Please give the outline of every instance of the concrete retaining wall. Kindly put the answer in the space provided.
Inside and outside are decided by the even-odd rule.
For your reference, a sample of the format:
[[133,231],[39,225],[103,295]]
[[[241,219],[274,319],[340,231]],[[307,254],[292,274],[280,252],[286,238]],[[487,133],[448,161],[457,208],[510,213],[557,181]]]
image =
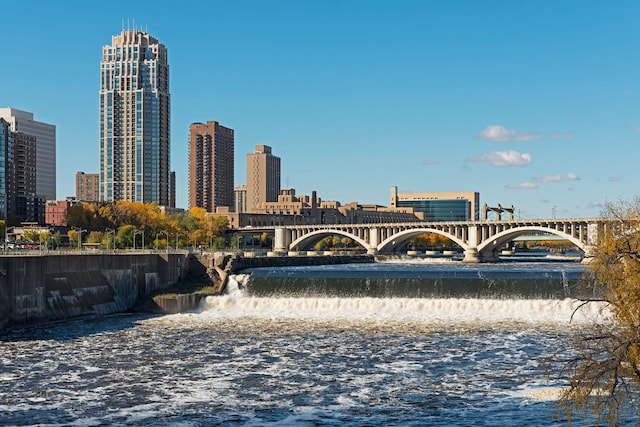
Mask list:
[[88,315],[107,314],[126,311],[134,305],[138,297],[168,286],[187,276],[189,270],[188,255],[184,253],[164,254],[101,254],[79,255],[10,256],[0,257],[0,335],[12,329],[53,321]]

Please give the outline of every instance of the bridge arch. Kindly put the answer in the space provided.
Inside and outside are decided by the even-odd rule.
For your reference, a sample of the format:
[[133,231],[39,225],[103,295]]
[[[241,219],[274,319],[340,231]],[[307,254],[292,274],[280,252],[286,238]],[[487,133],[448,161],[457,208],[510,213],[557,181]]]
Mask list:
[[429,233],[438,234],[451,240],[462,248],[462,250],[467,250],[467,244],[455,236],[451,234],[441,230],[429,228],[414,228],[401,231],[392,235],[380,243],[376,248],[379,253],[384,253],[394,247],[399,246],[398,243],[403,243],[419,235]]
[[310,241],[314,240],[318,237],[325,237],[334,235],[338,235],[349,238],[356,242],[360,245],[367,250],[369,250],[370,246],[368,242],[353,234],[343,230],[335,229],[323,229],[321,230],[317,230],[310,233],[306,234],[291,242],[289,246],[290,250],[298,247],[303,246]]
[[507,243],[520,236],[529,234],[532,232],[543,232],[555,235],[563,238],[569,241],[587,254],[589,247],[578,239],[562,231],[544,227],[542,226],[524,226],[519,228],[505,230],[493,236],[482,243],[477,248],[478,254],[482,259],[491,260],[498,259],[497,251]]

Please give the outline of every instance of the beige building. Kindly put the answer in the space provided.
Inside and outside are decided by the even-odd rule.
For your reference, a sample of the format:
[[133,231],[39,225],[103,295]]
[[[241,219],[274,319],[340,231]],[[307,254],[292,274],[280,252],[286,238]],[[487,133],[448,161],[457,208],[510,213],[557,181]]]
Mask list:
[[214,212],[218,209],[224,207],[234,210],[234,130],[223,126],[213,120],[205,123],[194,123],[190,125],[189,134],[189,207],[198,207],[203,208],[208,212]]
[[91,173],[91,174],[80,171],[76,172],[76,200],[81,201],[88,201],[95,202],[99,201],[99,197],[100,193],[99,188],[99,173]]
[[264,145],[255,145],[255,152],[251,154],[247,154],[247,180],[246,197],[247,212],[259,213],[261,205],[267,202],[276,202],[280,193],[280,189],[281,173],[280,169],[281,163],[280,158],[272,154],[271,147]]
[[466,221],[479,219],[480,205],[480,196],[478,192],[443,192],[421,193],[399,193],[397,187],[391,187],[390,204],[390,208],[412,208],[416,214],[422,219],[428,222],[445,221]]
[[354,202],[344,205],[337,201],[323,201],[314,191],[311,196],[295,194],[295,189],[283,189],[276,202],[264,202],[254,212],[248,213],[235,212],[235,213],[218,211],[217,213],[226,215],[229,219],[230,229],[236,229],[246,227],[271,227],[281,225],[329,224],[357,224],[411,222],[419,220],[410,208],[392,208],[376,205],[365,205]]
[[246,185],[243,185],[234,187],[234,202],[235,212],[242,213],[247,211],[247,205],[246,201],[247,195],[247,189]]

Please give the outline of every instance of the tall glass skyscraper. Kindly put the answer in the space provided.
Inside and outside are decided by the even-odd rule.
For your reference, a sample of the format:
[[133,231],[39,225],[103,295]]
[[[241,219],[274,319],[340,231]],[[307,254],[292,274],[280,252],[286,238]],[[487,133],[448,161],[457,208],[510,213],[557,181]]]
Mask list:
[[123,30],[121,34],[112,37],[112,45],[103,47],[100,71],[99,113],[100,185],[100,201],[124,200],[143,203],[156,203],[163,206],[169,205],[170,167],[170,111],[169,70],[166,47],[148,33],[137,30]]

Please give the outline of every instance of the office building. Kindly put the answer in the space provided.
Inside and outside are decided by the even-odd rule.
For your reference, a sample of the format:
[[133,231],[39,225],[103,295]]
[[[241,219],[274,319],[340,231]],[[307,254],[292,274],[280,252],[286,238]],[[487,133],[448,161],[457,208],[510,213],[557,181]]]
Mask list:
[[0,118],[0,215],[1,219],[7,219],[14,209],[10,205],[13,199],[11,195],[13,191],[11,167],[13,163],[13,147],[11,127],[10,123]]
[[273,155],[271,147],[264,145],[255,145],[255,152],[251,154],[247,154],[247,211],[253,213],[260,212],[266,202],[277,202],[280,194],[281,179],[280,158]]
[[33,113],[23,111],[13,108],[0,108],[0,117],[10,123],[11,131],[16,132],[20,132],[35,137],[35,158],[37,159],[36,172],[36,187],[35,192],[38,197],[44,200],[56,200],[56,126],[34,120]]
[[480,203],[480,196],[478,192],[443,192],[421,193],[398,193],[397,187],[391,187],[390,208],[413,208],[415,214],[425,221],[431,222],[442,221],[462,221],[475,220],[479,219]]
[[76,173],[76,201],[96,202],[100,200],[99,173],[87,173],[80,171]]
[[194,123],[190,125],[189,132],[189,207],[198,207],[203,208],[208,212],[215,212],[217,208],[225,207],[229,209],[234,209],[234,130],[223,126],[213,120],[205,123]]
[[148,33],[136,30],[123,30],[121,34],[112,37],[112,44],[103,47],[100,68],[99,114],[99,161],[100,201],[112,202],[122,200],[143,203],[155,203],[162,206],[169,205],[170,157],[170,111],[169,68],[166,47]]
[[37,197],[36,192],[37,175],[36,166],[36,158],[37,154],[36,143],[36,137],[22,132],[16,132],[12,134],[13,144],[13,163],[12,172],[14,181],[13,183],[16,200],[14,214],[20,218],[22,222],[39,222],[44,221],[44,199]]

